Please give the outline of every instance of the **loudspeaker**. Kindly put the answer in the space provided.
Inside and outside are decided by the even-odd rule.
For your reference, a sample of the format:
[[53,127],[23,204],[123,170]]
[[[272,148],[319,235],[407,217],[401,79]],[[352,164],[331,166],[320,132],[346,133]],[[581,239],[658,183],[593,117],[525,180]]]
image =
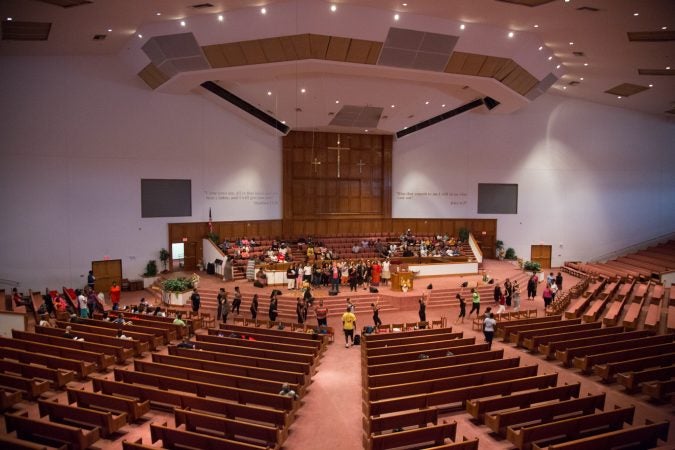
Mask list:
[[207,263],[207,267],[206,270],[207,274],[211,275],[215,274],[215,265],[212,263]]
[[221,259],[215,259],[214,262],[215,265],[221,265],[223,264],[223,260]]
[[432,290],[433,289],[433,285],[430,283],[427,287],[428,290]]
[[379,291],[376,287],[372,287],[372,285],[369,289],[370,293],[378,293]]
[[492,110],[500,104],[500,102],[488,96],[484,97],[483,101],[488,110]]
[[465,288],[468,287],[468,281],[464,281],[461,285],[461,287]]
[[338,291],[336,290],[332,290],[332,289],[328,291],[328,295],[331,296],[336,296],[338,295]]

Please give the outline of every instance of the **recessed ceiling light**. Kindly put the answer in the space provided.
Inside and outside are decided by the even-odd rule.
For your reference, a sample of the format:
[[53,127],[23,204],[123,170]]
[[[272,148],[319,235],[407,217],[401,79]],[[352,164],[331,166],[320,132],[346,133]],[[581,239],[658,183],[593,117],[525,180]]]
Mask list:
[[653,84],[649,84],[648,87],[652,88],[654,85]]
[[618,99],[622,99],[622,96],[617,96]]
[[157,12],[156,15],[157,16],[161,16],[162,13],[161,12]]
[[260,13],[264,15],[268,12],[267,11],[265,7],[263,7],[260,9]]
[[221,13],[221,15],[218,15],[218,21],[222,22],[223,20],[224,22],[224,17]]
[[513,33],[512,31],[508,33],[508,37],[511,38],[515,37],[514,36],[514,31]]
[[281,121],[282,124],[286,124],[286,121],[284,120]]
[[580,77],[580,80],[583,81],[584,79],[584,77]]
[[114,31],[111,29],[106,30],[109,32],[110,32]]
[[574,44],[574,42],[570,41],[569,44],[571,46],[575,45]]
[[540,26],[538,24],[534,24],[533,26],[534,28],[538,28]]
[[136,35],[140,38],[141,38],[144,36],[141,34]]
[[391,108],[395,108],[395,104],[393,104],[392,103]]
[[556,69],[560,69],[561,65],[559,63],[556,67]]
[[667,66],[666,69],[666,70],[670,70],[671,68],[671,66]]
[[402,3],[402,7],[403,5],[404,7],[409,5],[406,3]]
[[402,129],[406,130],[408,127],[406,126]]
[[460,30],[464,30],[466,28],[465,24],[461,24],[460,26]]
[[301,93],[306,93],[306,89],[305,88],[301,88]]
[[584,65],[586,68],[589,64],[588,63],[584,63]]
[[339,100],[335,100],[335,103],[338,104],[341,102]]
[[[662,28],[661,26],[661,30],[667,30],[667,26],[663,26]],[[10,18],[9,20],[11,20]]]
[[367,133],[369,130],[367,129],[363,130]]
[[541,46],[537,49],[540,51],[542,51],[544,47],[542,46]]
[[180,21],[180,25],[181,27],[185,27],[186,26],[186,22],[184,21]]
[[547,58],[550,62],[553,58],[553,56],[550,56]]
[[267,93],[268,96],[271,96],[272,94],[271,90],[270,92],[269,90]]
[[444,108],[447,106],[444,104],[442,104],[441,107]]
[[567,86],[563,86],[563,90],[566,90],[567,88]]
[[333,5],[330,6],[330,10],[333,12],[335,12],[337,10],[337,6],[333,4]]
[[394,16],[394,20],[397,21],[401,18],[400,17],[399,14],[395,14]]
[[565,3],[569,3],[571,1],[569,0],[565,0]]
[[425,105],[427,105],[431,102],[427,101],[426,100]]
[[632,15],[636,17],[640,15],[639,14],[638,12],[634,12],[636,13],[632,13],[634,14]]

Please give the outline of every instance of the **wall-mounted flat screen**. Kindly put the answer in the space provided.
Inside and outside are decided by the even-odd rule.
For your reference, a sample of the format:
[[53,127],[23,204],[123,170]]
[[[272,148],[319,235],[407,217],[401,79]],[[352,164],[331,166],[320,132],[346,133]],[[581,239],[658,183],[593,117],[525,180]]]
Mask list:
[[141,210],[143,218],[164,217],[188,217],[192,215],[191,208],[191,180],[171,179],[141,179]]
[[518,184],[506,184],[478,183],[478,199],[477,212],[480,214],[517,214],[518,206]]

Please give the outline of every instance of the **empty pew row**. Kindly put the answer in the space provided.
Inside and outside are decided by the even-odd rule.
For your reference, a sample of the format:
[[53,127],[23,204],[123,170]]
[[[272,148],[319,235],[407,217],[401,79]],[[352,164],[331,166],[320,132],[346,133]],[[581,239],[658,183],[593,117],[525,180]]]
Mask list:
[[548,316],[533,318],[523,319],[506,322],[498,322],[495,328],[495,336],[502,338],[506,342],[510,341],[509,340],[510,329],[522,325],[539,323],[543,323],[558,322],[563,319],[561,315],[551,315],[553,316]]
[[652,381],[646,382],[642,384],[642,390],[643,394],[648,395],[652,400],[657,401],[662,401],[667,400],[669,396],[670,398],[674,392],[675,394],[675,379],[668,379],[670,380],[656,381]]
[[364,378],[372,376],[385,375],[399,372],[414,371],[429,369],[441,368],[454,365],[476,362],[489,361],[502,359],[504,354],[504,349],[496,349],[492,350],[478,351],[468,353],[447,355],[447,353],[438,356],[422,359],[417,358],[403,362],[399,362],[378,364],[372,364],[362,367]]
[[[238,342],[230,344],[225,341],[219,341],[219,337],[203,336],[207,338],[214,338],[215,342],[199,339],[201,335],[197,335],[198,340],[193,342],[196,349],[222,353],[225,355],[237,355],[261,358],[267,358],[275,360],[287,361],[308,364],[313,370],[315,360],[314,356],[310,354],[292,353],[277,350],[249,347],[237,345]],[[240,340],[232,340],[234,341],[251,342]]]
[[595,322],[596,326],[589,329],[576,331],[572,330],[563,331],[549,330],[544,330],[529,337],[524,339],[522,346],[534,353],[538,353],[541,349],[545,350],[544,354],[548,356],[551,348],[548,344],[554,342],[559,342],[562,340],[566,340],[601,337],[620,333],[624,331],[623,327],[612,327],[600,328],[600,322]]
[[623,360],[611,361],[594,365],[592,369],[595,375],[601,377],[603,382],[608,383],[613,381],[616,375],[622,372],[633,371],[637,371],[653,367],[657,367],[661,365],[667,365],[675,363],[675,353],[663,353],[655,355]]
[[452,330],[451,328],[431,328],[429,329],[425,329],[419,330],[384,333],[379,333],[368,335],[365,339],[369,345],[379,342],[395,339],[426,336],[437,334],[446,334]]
[[581,370],[585,374],[591,373],[595,365],[599,365],[617,361],[623,361],[628,359],[632,359],[649,356],[656,356],[675,352],[675,343],[671,342],[665,344],[653,345],[645,347],[627,349],[616,351],[609,351],[601,350],[603,353],[588,354],[575,357],[573,361],[574,367]]
[[565,318],[568,319],[580,318],[582,314],[587,308],[591,301],[599,295],[603,288],[606,281],[604,278],[600,280],[592,281],[582,296],[573,301],[565,312]]
[[[80,323],[57,321],[56,324],[58,328],[63,329],[68,326],[71,326],[75,334],[82,332],[113,337],[117,337],[117,328],[105,326],[89,325]],[[124,329],[124,334],[133,339],[147,344],[150,351],[155,351],[159,346],[163,345],[164,338],[161,336],[156,336],[152,334],[136,331],[128,329]],[[136,352],[142,351],[139,348],[135,348]],[[107,322],[99,321],[103,323]]]
[[664,286],[657,284],[653,288],[649,302],[647,313],[645,317],[644,324],[644,329],[658,330],[660,325],[662,302],[664,295]]
[[[92,333],[81,331],[77,331],[77,336],[83,338],[86,342],[90,342],[113,346],[120,346],[131,350],[134,356],[142,356],[144,353],[149,351],[149,344],[132,338],[128,339],[120,339],[116,337]],[[63,329],[57,328],[35,326],[35,334],[42,334],[57,337],[62,337],[64,332]]]
[[0,359],[0,372],[15,374],[25,378],[39,378],[47,380],[51,383],[53,388],[58,389],[62,388],[68,383],[76,379],[76,372],[56,368],[52,369],[48,367],[43,367],[6,359]]
[[0,358],[15,360],[23,364],[38,364],[42,366],[74,372],[80,380],[87,377],[90,374],[97,370],[96,364],[76,359],[67,358],[39,353],[33,351],[19,350],[12,348],[4,347],[0,347]]
[[545,336],[551,334],[580,331],[584,331],[600,329],[602,324],[599,322],[587,323],[567,324],[566,321],[557,326],[535,329],[524,329],[512,335],[511,340],[516,346],[523,347],[530,349],[534,348],[536,352],[536,346],[532,347],[534,343],[531,338],[535,336]]
[[150,411],[150,400],[141,400],[119,396],[109,395],[101,393],[68,388],[67,391],[67,400],[69,404],[76,404],[80,407],[90,409],[109,412],[119,415],[125,414],[129,423],[134,422],[139,420]]
[[56,446],[41,444],[17,438],[7,434],[0,434],[0,448],[11,450],[67,450],[68,446],[64,444]]
[[252,341],[239,338],[234,338],[223,336],[198,334],[196,337],[196,342],[201,342],[236,346],[254,349],[268,350],[272,350],[289,354],[298,354],[308,356],[313,363],[318,355],[318,349],[312,346],[284,344],[271,342],[256,341]]
[[168,448],[216,449],[243,450],[265,450],[271,448],[267,446],[256,445],[224,438],[166,427],[166,424],[150,424],[151,440],[154,443],[160,440],[162,441],[162,447]]
[[22,401],[22,391],[12,388],[4,387],[0,387],[0,413],[3,413],[9,410],[16,404]]
[[626,328],[633,329],[637,327],[640,314],[642,310],[643,304],[646,299],[650,283],[645,284],[641,283],[637,285],[631,302],[630,302],[622,323]]
[[56,401],[39,399],[38,404],[40,417],[48,416],[52,422],[56,422],[68,424],[75,426],[85,426],[92,429],[99,427],[102,437],[109,437],[128,423],[127,414],[123,412],[114,414],[109,411],[105,412],[93,409],[85,408],[79,405],[74,406],[58,403]]
[[35,399],[50,389],[49,381],[38,378],[25,378],[20,376],[2,373],[0,376],[0,389],[21,392],[24,397],[31,400]]
[[0,346],[12,349],[22,350],[28,352],[35,352],[53,355],[69,359],[81,360],[95,364],[97,369],[103,371],[114,363],[116,358],[112,355],[73,348],[61,347],[57,345],[52,345],[38,342],[0,337]]
[[314,354],[319,355],[324,349],[320,340],[314,340],[300,339],[283,336],[278,336],[256,333],[255,327],[248,332],[246,331],[240,332],[238,331],[210,328],[206,331],[209,336],[214,336],[238,339],[253,338],[256,342],[281,344],[294,346],[298,346],[304,349],[306,347],[315,349]]
[[97,365],[101,368],[106,368],[115,363],[124,364],[127,359],[133,356],[133,349],[127,348],[118,342],[116,346],[87,341],[73,340],[75,339],[43,334],[38,334],[15,330],[12,330],[12,335],[14,339],[46,344],[68,348],[79,349],[104,355],[98,359]]
[[675,363],[664,367],[656,367],[658,366],[643,369],[617,373],[616,375],[616,379],[619,384],[623,385],[628,393],[632,393],[637,391],[642,383],[656,381],[665,381],[669,380],[675,376]]
[[668,309],[668,316],[667,321],[666,328],[668,332],[675,332],[675,286],[671,285],[669,290]]
[[16,432],[18,438],[54,446],[59,447],[65,445],[70,449],[75,450],[84,450],[91,446],[100,439],[100,428],[95,428],[89,431],[85,431],[80,428],[41,420],[31,419],[22,415],[6,414],[5,417],[6,428],[8,432]]
[[623,283],[619,288],[617,293],[606,312],[602,320],[605,326],[613,326],[617,324],[623,308],[629,297],[635,285],[635,280],[630,280]]
[[309,341],[310,343],[318,341],[320,342],[320,347],[324,350],[329,341],[328,336],[319,334],[303,332],[263,328],[259,328],[247,326],[219,323],[218,328],[223,331],[235,332],[235,333],[258,336],[269,336],[277,338],[288,338],[293,340],[304,342]]
[[446,439],[455,440],[457,426],[456,422],[432,425],[390,433],[376,435],[364,436],[364,446],[365,450],[383,450],[405,446],[414,445],[418,447],[423,444],[427,444],[425,448],[444,445],[446,443]]
[[404,337],[393,337],[390,339],[382,339],[371,342],[369,339],[372,335],[364,337],[364,340],[368,340],[368,344],[362,347],[362,352],[369,351],[375,349],[393,346],[417,344],[422,344],[428,342],[454,339],[462,336],[462,332],[452,332],[451,328],[440,329],[441,330],[447,330],[446,332],[427,335],[412,336]]
[[430,359],[446,356],[460,355],[470,353],[485,351],[489,350],[487,343],[475,344],[475,337],[465,338],[447,342],[445,346],[441,346],[441,348],[428,350],[399,353],[370,357],[364,362],[369,365],[379,365],[393,363],[403,363],[419,359],[432,358]]
[[403,343],[393,343],[392,345],[370,349],[362,350],[362,358],[369,358],[386,355],[404,353],[418,352],[423,352],[427,350],[441,349],[447,347],[449,342],[464,341],[465,343],[470,342],[463,338],[463,333],[454,333],[446,335],[434,335],[435,340],[407,344]]
[[583,313],[582,317],[583,321],[588,323],[597,321],[602,312],[615,295],[620,285],[620,281],[615,281],[604,286],[603,290],[587,309]]
[[557,335],[549,335],[545,338],[537,337],[538,352],[548,359],[554,359],[556,351],[565,349],[569,347],[577,347],[585,345],[599,344],[650,336],[653,334],[648,331],[626,332],[624,328],[620,326],[612,326],[603,328],[581,332],[565,333]]
[[555,355],[557,360],[561,362],[567,367],[571,367],[575,358],[581,357],[592,354],[636,348],[645,346],[670,343],[673,339],[673,336],[665,335],[660,335],[656,336],[650,336],[638,338],[623,339],[606,343],[601,343],[589,345],[583,345],[576,347],[568,347],[564,349],[556,351]]

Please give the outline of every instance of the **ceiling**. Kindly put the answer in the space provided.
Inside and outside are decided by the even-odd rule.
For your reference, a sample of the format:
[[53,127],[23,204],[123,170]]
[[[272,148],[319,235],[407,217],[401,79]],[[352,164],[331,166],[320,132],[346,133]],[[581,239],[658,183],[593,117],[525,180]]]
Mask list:
[[[551,73],[558,79],[548,92],[672,118],[675,105],[675,0],[412,0],[345,0],[332,2],[321,0],[93,0],[89,3],[65,8],[48,3],[71,3],[77,0],[1,0],[0,9],[3,31],[13,22],[51,22],[48,40],[38,41],[0,40],[0,57],[18,55],[119,55],[136,74],[150,61],[140,48],[152,37],[191,32],[201,46],[305,33],[321,34],[385,42],[391,27],[432,32],[459,37],[455,51],[512,59],[539,81]],[[488,94],[502,103],[490,113],[510,113],[526,106],[531,101],[491,78],[381,66],[309,59],[261,65],[248,65],[180,73],[157,88],[158,92],[207,95],[198,84],[212,79],[228,90],[295,129],[315,129],[357,132],[354,128],[330,126],[330,122],[343,105],[383,107],[380,123],[368,132],[393,133]],[[659,42],[629,42],[628,32],[657,32]],[[639,75],[638,68],[661,71],[655,75]],[[605,92],[625,83],[632,85],[611,94]],[[531,1],[542,5],[531,7],[513,3]],[[191,7],[202,2],[212,5],[202,8]],[[473,111],[488,114],[486,107]],[[101,40],[93,40],[95,35],[106,36]]]

